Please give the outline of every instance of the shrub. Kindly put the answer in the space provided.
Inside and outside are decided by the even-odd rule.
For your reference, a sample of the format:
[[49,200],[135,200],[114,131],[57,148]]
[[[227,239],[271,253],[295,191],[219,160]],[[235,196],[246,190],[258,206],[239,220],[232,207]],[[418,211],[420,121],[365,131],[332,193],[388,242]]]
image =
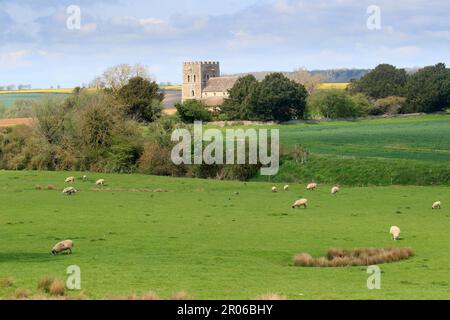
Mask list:
[[211,113],[201,101],[197,100],[188,100],[182,103],[177,103],[175,106],[177,110],[180,120],[186,123],[192,123],[195,121],[199,121],[208,122],[212,120],[212,115]]
[[380,99],[379,99],[374,103],[373,107],[369,110],[369,114],[373,115],[377,115],[390,114],[390,115],[397,114],[400,112],[404,105],[406,100],[404,97],[392,96],[384,98]]
[[308,104],[311,114],[316,115],[320,115],[326,118],[332,119],[345,118],[353,118],[367,115],[368,101],[362,94],[355,97],[350,96],[347,92],[340,90],[328,90],[326,91],[319,91],[315,93],[309,98],[309,102]]

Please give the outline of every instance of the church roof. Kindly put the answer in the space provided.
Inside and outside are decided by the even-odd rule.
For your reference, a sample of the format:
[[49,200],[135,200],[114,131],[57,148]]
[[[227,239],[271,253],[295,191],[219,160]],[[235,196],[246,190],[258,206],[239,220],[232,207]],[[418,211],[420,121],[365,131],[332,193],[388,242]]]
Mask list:
[[208,82],[206,87],[204,88],[203,92],[226,92],[233,87],[236,82],[238,79],[238,77],[213,77],[215,78],[210,78]]

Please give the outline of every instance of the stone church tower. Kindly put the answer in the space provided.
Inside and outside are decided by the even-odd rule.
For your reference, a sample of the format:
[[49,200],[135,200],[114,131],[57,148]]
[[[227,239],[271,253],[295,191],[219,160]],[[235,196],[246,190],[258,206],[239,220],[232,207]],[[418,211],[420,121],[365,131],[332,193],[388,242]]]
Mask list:
[[185,101],[189,99],[195,99],[200,100],[205,97],[203,97],[203,90],[207,87],[209,79],[213,78],[220,77],[220,66],[219,62],[201,61],[203,62],[187,62],[183,63],[183,74],[182,97],[182,101]]

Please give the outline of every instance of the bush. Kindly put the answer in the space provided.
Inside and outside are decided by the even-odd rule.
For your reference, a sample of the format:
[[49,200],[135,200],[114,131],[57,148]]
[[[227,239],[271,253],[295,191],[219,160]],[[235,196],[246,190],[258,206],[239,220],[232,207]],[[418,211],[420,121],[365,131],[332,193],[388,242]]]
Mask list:
[[384,98],[377,100],[369,111],[370,116],[371,115],[380,115],[387,114],[392,115],[400,113],[401,110],[405,103],[406,98],[395,96],[389,96],[391,97]]
[[212,120],[212,115],[203,104],[201,101],[195,100],[188,100],[183,103],[177,103],[175,106],[177,110],[180,120],[186,123],[192,123],[195,121],[199,121],[208,122]]
[[367,99],[362,95],[358,95],[354,97],[350,96],[347,92],[340,90],[328,90],[326,91],[321,91],[314,93],[310,96],[308,105],[311,113],[315,115],[320,115],[326,118],[332,119],[345,118],[353,118],[363,116],[367,114],[367,109],[370,104]]

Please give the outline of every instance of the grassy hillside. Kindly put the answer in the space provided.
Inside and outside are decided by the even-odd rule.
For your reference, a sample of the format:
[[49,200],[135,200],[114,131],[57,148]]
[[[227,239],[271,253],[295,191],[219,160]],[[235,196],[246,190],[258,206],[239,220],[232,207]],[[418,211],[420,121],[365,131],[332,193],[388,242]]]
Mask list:
[[[134,175],[101,175],[109,182],[104,190],[96,190],[92,181],[100,175],[92,175],[89,182],[76,181],[75,185],[82,192],[70,198],[61,194],[64,178],[72,173],[16,172],[0,172],[0,202],[2,206],[0,218],[0,277],[11,276],[16,279],[12,288],[0,288],[0,297],[10,297],[17,288],[25,288],[35,293],[38,279],[44,276],[54,276],[64,279],[66,268],[74,264],[81,266],[83,289],[89,297],[96,298],[153,290],[163,297],[184,289],[197,299],[252,299],[261,294],[272,292],[283,294],[292,299],[441,299],[450,297],[450,282],[448,275],[450,240],[447,226],[450,218],[450,211],[446,205],[442,211],[431,211],[431,203],[439,198],[445,204],[450,202],[450,188],[444,187],[344,188],[336,198],[329,195],[329,186],[320,186],[319,191],[307,193],[302,185],[292,185],[290,192],[270,193],[272,184],[193,180]],[[315,255],[323,255],[328,248],[385,247],[391,246],[412,247],[417,254],[412,259],[382,266],[382,290],[369,291],[366,287],[367,275],[365,267],[334,268],[330,269],[292,267],[291,261],[294,254],[305,251]],[[55,243],[66,238],[74,239],[74,255],[50,256],[50,250]],[[294,210],[290,205],[301,196],[309,197],[311,208]],[[401,241],[393,242],[388,233],[391,225],[398,225],[403,231]],[[46,190],[50,184],[58,190]],[[83,173],[74,173],[79,178]]]
[[280,140],[285,150],[289,150],[294,144],[302,144],[312,153],[308,162],[305,166],[300,166],[291,161],[285,161],[275,181],[294,181],[299,180],[304,182],[310,179],[314,179],[320,182],[339,183],[354,185],[381,184],[403,184],[424,185],[443,184],[450,185],[450,122],[450,115],[430,115],[412,118],[328,122],[313,124],[286,125],[274,127],[280,129]]

